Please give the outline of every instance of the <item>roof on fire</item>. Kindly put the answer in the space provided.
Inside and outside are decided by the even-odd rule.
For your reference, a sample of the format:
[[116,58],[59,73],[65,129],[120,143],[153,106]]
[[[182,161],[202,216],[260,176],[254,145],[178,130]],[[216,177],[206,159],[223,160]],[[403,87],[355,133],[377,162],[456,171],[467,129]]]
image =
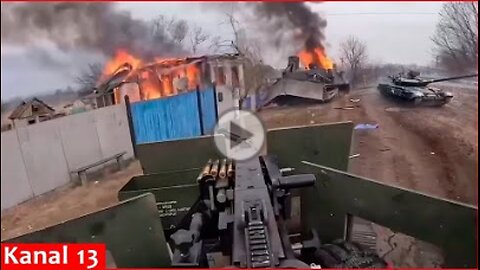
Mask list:
[[[144,70],[155,67],[164,68],[171,68],[176,66],[185,65],[191,64],[195,62],[207,61],[230,60],[235,60],[242,59],[241,55],[237,53],[233,54],[226,54],[210,55],[206,55],[195,57],[191,57],[172,59],[167,59],[161,62],[153,63],[142,67],[138,70]],[[101,95],[111,92],[114,88],[118,87],[124,83],[125,78],[131,74],[131,65],[130,69],[122,68],[128,63],[125,63],[116,70],[109,78],[105,80],[99,85],[94,89],[94,93]]]

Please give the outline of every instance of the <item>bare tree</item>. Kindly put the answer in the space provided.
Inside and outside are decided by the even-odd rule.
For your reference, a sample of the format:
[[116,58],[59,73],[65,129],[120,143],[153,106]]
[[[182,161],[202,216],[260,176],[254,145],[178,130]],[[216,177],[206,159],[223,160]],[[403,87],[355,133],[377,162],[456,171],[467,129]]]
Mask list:
[[80,73],[75,79],[76,83],[80,86],[82,92],[84,91],[88,92],[89,91],[93,91],[94,88],[97,84],[99,79],[102,74],[102,65],[98,63],[93,63],[95,64],[89,64],[87,69]]
[[151,29],[152,35],[154,39],[162,40],[168,37],[176,43],[181,46],[189,31],[189,27],[188,23],[184,20],[179,20],[174,17],[169,17],[162,15],[160,15],[151,21]]
[[162,15],[160,15],[151,21],[151,34],[154,40],[162,41],[165,37],[169,35],[168,30],[171,24],[173,24],[173,19]]
[[240,96],[240,107],[248,96],[248,95],[256,93],[265,85],[267,73],[270,67],[265,65],[264,66],[261,55],[261,49],[259,43],[253,39],[249,39],[247,33],[235,16],[232,7],[232,11],[225,13],[226,20],[223,22],[230,26],[233,36],[233,40],[223,40],[220,38],[216,38],[215,40],[217,48],[229,48],[237,53],[245,59],[244,68],[245,91]]
[[186,37],[189,30],[189,26],[187,22],[184,20],[178,20],[173,23],[169,28],[170,35],[174,41],[175,42],[180,45],[181,45]]
[[239,23],[234,16],[233,11],[224,13],[226,19],[219,24],[227,24],[231,29],[233,35],[234,35],[233,39],[226,39],[222,36],[213,36],[210,40],[210,44],[209,48],[215,52],[234,52],[239,54],[243,54],[241,50],[238,45],[239,27],[240,29]]
[[246,58],[254,64],[258,64],[262,62],[261,57],[260,51],[260,47],[257,40],[249,38],[246,31],[242,26],[235,16],[233,10],[231,12],[225,13],[226,18],[226,22],[230,27],[232,31],[233,35],[233,40],[224,40],[222,44],[229,46],[235,51],[242,56]]
[[215,36],[211,38],[210,41],[209,49],[210,49],[216,52],[220,51],[222,46],[226,46],[221,44],[225,43],[221,36]]
[[195,55],[198,51],[199,47],[210,40],[210,44],[209,48],[216,50],[220,43],[220,36],[212,37],[205,32],[204,29],[199,26],[187,23],[187,21],[162,15],[160,15],[151,21],[151,30],[153,38],[161,40],[167,37],[186,50],[190,51]]
[[200,27],[195,27],[191,30],[190,37],[191,45],[193,54],[196,54],[199,46],[205,42],[209,39],[209,35],[203,32],[203,29]]
[[365,43],[354,36],[350,36],[344,41],[340,45],[341,56],[341,60],[342,64],[346,65],[349,71],[350,75],[350,83],[355,84],[358,80],[362,69],[366,63],[367,59],[367,52]]
[[463,70],[476,68],[478,53],[477,55],[478,37],[478,3],[470,2],[452,2],[444,4],[439,14],[440,19],[437,25],[435,33],[431,40],[434,42],[434,51],[436,55],[437,62],[448,70]]

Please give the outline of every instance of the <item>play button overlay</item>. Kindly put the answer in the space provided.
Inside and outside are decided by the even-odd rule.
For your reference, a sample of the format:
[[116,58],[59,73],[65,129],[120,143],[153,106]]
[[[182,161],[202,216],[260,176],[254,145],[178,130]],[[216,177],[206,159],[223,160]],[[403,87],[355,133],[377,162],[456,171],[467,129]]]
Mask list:
[[227,158],[239,161],[243,160],[247,160],[258,155],[264,146],[265,138],[265,130],[261,121],[255,114],[249,111],[241,110],[231,110],[223,114],[219,119],[214,130],[214,139],[215,145],[220,152]]

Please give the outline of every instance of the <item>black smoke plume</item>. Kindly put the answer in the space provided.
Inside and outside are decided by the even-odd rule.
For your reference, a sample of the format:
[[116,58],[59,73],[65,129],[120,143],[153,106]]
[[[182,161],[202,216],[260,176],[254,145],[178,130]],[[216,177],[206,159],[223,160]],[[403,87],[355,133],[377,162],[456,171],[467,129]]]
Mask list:
[[275,3],[269,2],[262,3],[249,4],[252,8],[254,17],[258,20],[258,23],[262,24],[264,29],[268,31],[271,34],[265,36],[273,38],[273,41],[276,46],[282,46],[283,32],[290,32],[295,40],[304,44],[305,49],[312,50],[315,48],[324,48],[322,42],[325,37],[323,32],[327,24],[326,20],[322,18],[319,14],[314,12],[308,7],[306,3],[296,2]]
[[[301,50],[306,50],[312,53],[315,48],[325,49],[325,29],[327,25],[327,21],[318,13],[312,10],[310,6],[319,3],[285,2],[256,2],[240,3],[213,3],[203,4],[204,8],[209,10],[214,9],[226,15],[226,19],[224,23],[230,25],[232,21],[228,18],[235,18],[237,31],[242,33],[241,37],[245,39],[245,43],[253,43],[258,44],[262,49],[263,60],[271,64],[279,66],[283,65],[288,56],[298,54]],[[321,62],[317,58],[315,62]],[[316,54],[311,54],[316,58]]]
[[1,16],[1,35],[2,43],[14,45],[33,45],[43,40],[47,40],[53,43],[58,48],[65,51],[82,49],[86,51],[99,52],[108,57],[113,55],[117,49],[122,48],[127,50],[134,54],[146,59],[156,56],[177,55],[183,51],[162,29],[153,29],[151,24],[142,20],[135,19],[127,12],[121,12],[115,9],[113,3],[68,3],[64,2],[56,3],[2,3]]

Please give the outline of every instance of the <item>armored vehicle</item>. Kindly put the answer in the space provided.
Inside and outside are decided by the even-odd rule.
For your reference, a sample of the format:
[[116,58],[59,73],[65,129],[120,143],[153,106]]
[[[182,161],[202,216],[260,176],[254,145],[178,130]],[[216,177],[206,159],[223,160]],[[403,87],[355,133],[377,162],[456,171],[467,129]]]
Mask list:
[[348,82],[344,79],[342,71],[337,71],[335,66],[331,69],[324,69],[313,64],[306,67],[304,69],[300,68],[299,57],[291,55],[288,59],[288,64],[282,73],[282,77],[278,79],[275,83],[267,87],[266,96],[262,98],[263,102],[262,106],[272,103],[289,104],[297,101],[314,102],[328,102],[335,98],[340,91],[348,91],[350,86]]
[[420,104],[436,106],[442,106],[450,102],[453,97],[452,93],[429,85],[433,83],[454,80],[478,76],[476,74],[451,77],[436,79],[426,79],[419,77],[420,73],[415,71],[409,71],[406,75],[402,73],[394,76],[389,76],[390,82],[386,83],[380,83],[378,86],[379,91],[386,96],[411,102],[415,105],[420,105]]

